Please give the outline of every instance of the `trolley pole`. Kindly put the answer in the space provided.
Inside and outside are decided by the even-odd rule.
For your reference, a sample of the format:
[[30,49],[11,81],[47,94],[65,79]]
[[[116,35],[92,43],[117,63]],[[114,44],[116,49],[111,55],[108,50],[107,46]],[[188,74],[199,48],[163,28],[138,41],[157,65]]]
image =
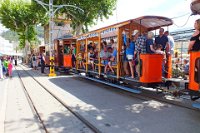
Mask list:
[[50,57],[50,71],[49,76],[56,76],[55,72],[54,61],[54,52],[53,37],[53,20],[54,16],[53,5],[53,0],[49,0],[49,43]]
[[[40,0],[33,0],[42,6],[48,13],[49,17],[49,41],[48,45],[49,43],[50,61],[50,71],[49,76],[56,76],[55,72],[54,59],[54,55],[55,57],[54,53],[53,34],[53,25],[54,25],[53,23],[54,15],[56,12],[57,11],[62,8],[67,7],[78,9],[79,11],[83,12],[85,11],[80,8],[74,5],[53,5],[53,0],[49,0],[49,4],[47,4]],[[47,8],[48,6],[49,8],[49,9]],[[55,11],[54,9],[55,7]]]

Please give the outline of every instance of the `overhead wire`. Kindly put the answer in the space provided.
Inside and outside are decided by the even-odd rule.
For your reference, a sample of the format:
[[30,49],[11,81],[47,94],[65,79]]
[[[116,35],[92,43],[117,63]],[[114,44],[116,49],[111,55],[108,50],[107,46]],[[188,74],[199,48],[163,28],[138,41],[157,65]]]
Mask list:
[[[188,23],[190,17],[193,15],[196,15],[198,11],[199,13],[200,9],[198,9],[198,10],[192,13],[187,13],[180,16],[174,17],[170,19],[177,19],[178,18],[184,17],[184,16],[189,15],[186,21],[183,25],[180,26],[175,23],[174,23],[174,25],[180,28],[180,27],[184,27]],[[190,14],[190,15],[189,14]]]
[[192,15],[189,15],[185,23],[182,25],[181,26],[176,24],[175,22],[174,25],[180,28],[186,26],[191,16]]

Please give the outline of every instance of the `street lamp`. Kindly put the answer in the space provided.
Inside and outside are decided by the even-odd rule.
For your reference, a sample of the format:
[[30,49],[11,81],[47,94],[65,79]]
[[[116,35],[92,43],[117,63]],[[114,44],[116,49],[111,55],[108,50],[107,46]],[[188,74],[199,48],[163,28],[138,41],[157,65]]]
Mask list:
[[[56,76],[54,66],[54,61],[53,48],[54,50],[53,43],[53,22],[54,14],[60,9],[64,7],[72,7],[78,9],[83,12],[85,12],[82,9],[73,5],[53,5],[53,0],[49,0],[49,4],[47,4],[39,0],[33,0],[35,1],[39,4],[48,12],[49,18],[49,41],[50,57],[50,71],[49,76]],[[49,8],[49,9],[46,7],[47,5]],[[55,10],[53,9],[56,8]]]

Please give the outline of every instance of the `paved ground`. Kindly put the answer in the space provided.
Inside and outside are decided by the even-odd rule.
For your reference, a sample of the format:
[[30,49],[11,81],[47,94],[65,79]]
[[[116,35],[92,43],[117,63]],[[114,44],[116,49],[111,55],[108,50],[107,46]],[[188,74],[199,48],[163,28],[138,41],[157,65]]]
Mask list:
[[4,125],[5,117],[6,107],[7,93],[6,89],[7,87],[8,80],[6,79],[4,80],[0,80],[0,133],[2,132],[3,133],[4,131]]
[[49,133],[91,133],[92,131],[84,124],[70,112],[60,103],[45,90],[35,81],[25,73],[25,72],[21,70],[23,69],[17,68],[20,73],[21,76],[22,74],[22,79],[27,90],[33,102],[35,107],[40,115],[42,120],[44,123]]
[[0,125],[1,126],[0,131],[2,133],[40,133],[44,131],[42,130],[41,130],[37,120],[34,115],[34,113],[31,108],[24,93],[21,84],[15,72],[12,79],[8,78],[4,80],[0,81],[1,87],[1,92],[2,92],[3,89],[3,93],[1,93],[0,99],[0,108],[2,112],[0,118],[2,121]]
[[153,100],[140,100],[131,96],[124,94],[119,93],[108,87],[76,77],[70,76],[63,76],[52,78],[42,76],[38,73],[29,69],[26,70],[36,77],[35,78],[64,101],[71,107],[75,109],[82,115],[98,127],[102,132],[109,133],[162,133],[198,133],[200,130],[200,112],[184,109],[179,107],[161,103]]

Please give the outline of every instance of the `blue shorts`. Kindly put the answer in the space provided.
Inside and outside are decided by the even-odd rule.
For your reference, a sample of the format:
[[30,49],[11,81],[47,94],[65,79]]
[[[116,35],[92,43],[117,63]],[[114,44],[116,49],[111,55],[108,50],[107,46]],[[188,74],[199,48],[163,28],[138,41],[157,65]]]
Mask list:
[[108,62],[108,60],[104,60],[103,63],[104,65],[108,65],[109,60]]

